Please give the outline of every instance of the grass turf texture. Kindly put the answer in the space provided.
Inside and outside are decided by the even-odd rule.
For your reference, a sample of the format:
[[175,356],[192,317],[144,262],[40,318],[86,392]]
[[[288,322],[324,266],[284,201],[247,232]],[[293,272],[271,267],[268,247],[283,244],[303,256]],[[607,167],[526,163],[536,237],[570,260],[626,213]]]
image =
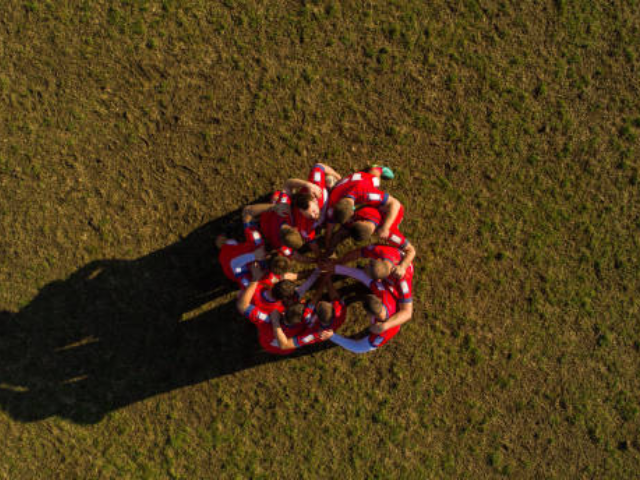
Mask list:
[[[631,477],[640,467],[639,403],[640,391],[639,260],[640,4],[632,1],[297,2],[150,0],[56,2],[5,0],[0,6],[0,310],[0,432],[3,439],[1,478],[186,478],[209,477],[349,478],[532,477]],[[315,160],[326,161],[344,174],[371,161],[391,165],[397,176],[387,189],[408,208],[403,230],[417,247],[414,319],[382,350],[359,358],[336,348],[275,362],[258,351],[252,326],[235,314],[212,261],[212,233],[237,219],[237,209],[279,186],[287,177],[303,175]],[[347,329],[364,326],[353,309]]]

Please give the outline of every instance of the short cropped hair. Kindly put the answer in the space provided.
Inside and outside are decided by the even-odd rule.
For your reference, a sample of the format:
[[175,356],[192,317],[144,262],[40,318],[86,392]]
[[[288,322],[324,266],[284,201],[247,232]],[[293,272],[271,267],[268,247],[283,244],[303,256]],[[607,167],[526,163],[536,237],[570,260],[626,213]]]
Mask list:
[[285,318],[287,325],[297,325],[303,320],[304,306],[302,303],[298,303],[286,309]]
[[276,275],[282,275],[289,271],[291,264],[290,260],[286,257],[282,255],[275,255],[270,262],[269,267],[272,273]]
[[377,316],[381,314],[383,306],[381,300],[377,297],[371,294],[364,296],[363,305],[365,311],[372,315]]
[[337,202],[334,208],[334,218],[337,223],[342,224],[346,223],[353,215],[354,210],[352,204],[349,199],[343,198]]
[[361,242],[368,241],[371,237],[372,233],[370,227],[361,221],[360,222],[356,222],[352,225],[350,230],[351,236],[355,242]]
[[330,325],[334,315],[334,310],[332,304],[328,302],[324,301],[320,301],[316,307],[316,313],[321,324],[325,326]]
[[300,248],[304,245],[304,241],[299,231],[295,228],[287,225],[283,225],[281,229],[280,234],[281,240],[284,245],[294,250],[296,250]]
[[292,200],[293,206],[299,209],[304,211],[309,208],[310,204],[314,197],[308,193],[300,193],[300,192],[293,195]]
[[280,300],[288,299],[292,297],[295,293],[295,285],[292,281],[288,280],[281,280],[272,287],[272,293],[275,299]]
[[388,261],[381,260],[373,260],[371,263],[371,269],[372,277],[376,280],[384,279],[390,275],[391,271],[391,267]]

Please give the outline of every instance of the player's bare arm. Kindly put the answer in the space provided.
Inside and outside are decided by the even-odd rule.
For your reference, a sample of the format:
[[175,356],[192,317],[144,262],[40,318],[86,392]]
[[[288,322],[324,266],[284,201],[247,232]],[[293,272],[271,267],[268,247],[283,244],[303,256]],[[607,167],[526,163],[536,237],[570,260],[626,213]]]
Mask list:
[[386,203],[382,208],[385,213],[385,217],[384,221],[377,231],[378,236],[382,239],[387,240],[390,234],[390,229],[400,211],[401,207],[401,203],[396,199],[392,196],[390,194]]
[[254,280],[255,281],[250,282],[246,289],[242,291],[236,303],[237,309],[240,314],[244,314],[244,313],[250,305],[254,294],[258,285],[258,282]]
[[294,190],[299,189],[306,188],[313,197],[317,198],[321,198],[323,193],[321,188],[317,185],[305,180],[294,178],[286,180],[284,188],[286,193],[291,197]]
[[392,275],[396,278],[402,278],[405,274],[407,269],[411,264],[416,256],[416,252],[415,248],[411,243],[407,243],[407,244],[403,250],[404,256],[401,262],[397,265],[393,267],[392,271]]
[[349,229],[345,226],[341,226],[337,232],[333,234],[331,238],[330,245],[327,245],[327,253],[330,254],[336,249],[338,245],[349,237],[350,233]]
[[280,324],[280,313],[276,311],[273,311],[270,316],[272,326],[274,335],[279,345],[282,350],[288,350],[295,349],[295,345],[292,339],[288,338],[284,333]]
[[337,264],[343,265],[359,259],[361,258],[361,249],[359,248],[351,251],[342,256],[342,257],[334,262]]
[[333,232],[335,224],[327,221],[326,225],[325,236],[324,241],[325,239],[325,248],[329,248],[330,244],[331,246]]
[[242,219],[244,223],[247,223],[258,218],[261,214],[272,209],[275,205],[268,203],[260,204],[249,205],[244,208],[243,211]]
[[322,167],[324,170],[326,175],[329,175],[335,177],[338,181],[342,178],[340,174],[336,172],[333,168],[325,164],[319,163],[317,164]]
[[405,324],[412,318],[413,308],[413,303],[404,303],[400,304],[398,311],[387,320],[384,322],[379,322],[373,325],[369,329],[371,333],[380,334],[389,329]]
[[310,257],[303,255],[296,251],[294,251],[291,256],[291,258],[295,261],[299,263],[308,264],[313,264],[317,262],[317,259],[314,257]]

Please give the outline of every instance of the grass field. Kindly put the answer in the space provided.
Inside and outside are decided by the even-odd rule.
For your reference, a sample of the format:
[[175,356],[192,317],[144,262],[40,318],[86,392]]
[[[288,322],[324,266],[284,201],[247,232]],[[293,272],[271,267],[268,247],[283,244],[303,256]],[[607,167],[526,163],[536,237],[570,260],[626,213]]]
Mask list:
[[[640,469],[640,186],[640,1],[542,0],[379,1],[3,0],[0,13],[0,479],[59,478],[636,478]],[[239,220],[238,209],[279,187],[286,178],[304,176],[314,161],[324,161],[346,174],[372,161],[393,166],[397,178],[384,187],[406,205],[405,232],[417,249],[413,321],[384,349],[361,357],[336,348],[316,350],[277,360],[259,351],[254,327],[235,313],[232,292],[214,263],[213,235]],[[353,309],[344,331],[355,332],[367,324],[360,310]]]

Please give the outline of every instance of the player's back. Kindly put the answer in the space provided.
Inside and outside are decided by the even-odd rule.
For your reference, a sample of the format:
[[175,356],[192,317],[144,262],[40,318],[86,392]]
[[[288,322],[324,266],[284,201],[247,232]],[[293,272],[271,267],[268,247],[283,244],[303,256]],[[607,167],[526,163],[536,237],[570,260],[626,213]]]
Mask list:
[[229,240],[220,248],[219,257],[219,262],[224,273],[230,280],[235,281],[238,276],[245,273],[249,273],[247,263],[253,260],[253,253],[256,249],[255,244],[248,242],[239,243],[234,240]]
[[333,206],[341,199],[348,195],[350,191],[356,188],[361,187],[370,188],[368,189],[378,188],[380,184],[380,179],[377,177],[366,172],[357,172],[341,179],[332,189],[329,198],[329,205]]
[[398,265],[404,257],[404,253],[398,248],[394,246],[381,244],[372,244],[362,248],[361,255],[365,258],[369,258],[379,260],[388,260],[394,265]]

